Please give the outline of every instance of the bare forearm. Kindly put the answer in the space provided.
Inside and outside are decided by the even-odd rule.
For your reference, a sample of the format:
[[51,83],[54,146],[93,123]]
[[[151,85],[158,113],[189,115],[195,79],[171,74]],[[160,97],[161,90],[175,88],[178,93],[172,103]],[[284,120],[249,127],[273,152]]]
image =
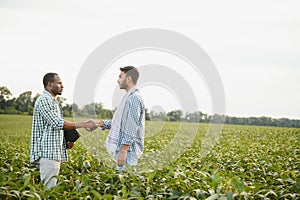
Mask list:
[[123,144],[119,153],[119,155],[117,159],[117,165],[120,166],[124,166],[126,164],[127,152],[129,148],[129,145]]
[[87,128],[88,126],[88,122],[73,122],[65,120],[64,122],[63,129],[66,130],[72,130],[78,128]]
[[128,151],[129,147],[129,145],[127,145],[123,144],[121,148],[121,150],[126,151]]

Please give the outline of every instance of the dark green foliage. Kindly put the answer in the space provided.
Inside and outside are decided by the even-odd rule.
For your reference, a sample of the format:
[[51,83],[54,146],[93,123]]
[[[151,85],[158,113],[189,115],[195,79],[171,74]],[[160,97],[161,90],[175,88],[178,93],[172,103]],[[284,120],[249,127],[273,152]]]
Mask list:
[[[233,117],[217,114],[210,115],[197,111],[190,113],[188,112],[184,114],[181,110],[176,110],[165,113],[164,111],[158,112],[150,111],[150,113],[148,109],[145,109],[145,117],[147,121],[166,121],[177,122],[182,121],[186,122],[199,123],[233,124],[242,125],[265,126],[288,127],[300,128],[300,120],[284,118],[276,119],[269,117],[261,116],[263,117],[251,117],[247,118],[241,117]],[[41,94],[36,94],[36,96],[32,98],[31,96],[32,92],[28,91],[21,94],[19,97],[11,99],[12,94],[7,87],[0,87],[0,114],[27,114],[32,115],[35,101],[39,96]],[[80,109],[76,103],[70,104],[65,103],[66,99],[58,95],[57,99],[62,108],[63,113],[64,117],[86,117],[90,118],[93,117],[97,117],[101,119],[112,119],[114,111],[109,109],[105,109],[101,103],[92,103],[85,105]]]
[[[300,194],[300,133],[300,129],[285,128],[225,125],[219,140],[212,150],[200,160],[199,154],[203,139],[209,124],[199,124],[198,131],[191,147],[187,148],[180,158],[158,170],[150,170],[142,172],[130,170],[120,173],[91,154],[79,139],[74,148],[69,150],[69,161],[62,165],[58,186],[48,191],[39,184],[39,174],[36,166],[29,166],[29,150],[31,126],[31,116],[20,116],[0,115],[0,199],[300,199]],[[157,133],[146,138],[145,145],[145,153],[158,151],[171,141],[180,123],[169,122],[161,126],[156,122],[151,122],[151,127],[162,127],[158,130],[148,128],[148,131],[153,131]],[[99,133],[90,133],[80,130],[82,135],[95,134]],[[190,127],[191,123],[183,123],[182,126]],[[150,126],[146,123],[146,129]]]

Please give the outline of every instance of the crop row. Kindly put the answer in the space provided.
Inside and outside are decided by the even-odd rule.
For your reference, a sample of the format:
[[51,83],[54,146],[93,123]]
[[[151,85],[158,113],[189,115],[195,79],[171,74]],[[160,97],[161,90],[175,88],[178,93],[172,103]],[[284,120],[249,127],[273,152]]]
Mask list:
[[204,156],[201,150],[209,124],[173,123],[152,122],[146,126],[145,153],[138,167],[121,172],[116,171],[106,156],[103,141],[108,133],[99,130],[92,133],[81,131],[82,136],[73,149],[69,150],[69,161],[62,165],[58,186],[49,191],[39,184],[39,175],[37,167],[29,165],[29,151],[31,124],[31,117],[25,116],[6,116],[0,115],[0,195],[1,199],[22,199],[26,198],[39,199],[59,198],[64,199],[300,199],[300,145],[300,129],[246,126],[233,126],[225,125],[217,141]]

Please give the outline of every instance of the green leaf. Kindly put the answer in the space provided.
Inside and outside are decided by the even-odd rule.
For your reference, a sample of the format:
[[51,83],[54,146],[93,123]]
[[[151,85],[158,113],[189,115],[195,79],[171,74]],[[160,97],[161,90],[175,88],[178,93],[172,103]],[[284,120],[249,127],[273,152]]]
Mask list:
[[232,192],[229,192],[226,194],[227,200],[232,200],[233,199],[233,195]]
[[85,186],[80,192],[80,193],[84,193],[91,187],[89,185]]
[[31,179],[31,175],[29,174],[25,180],[24,183],[24,187],[25,187],[29,184]]
[[95,198],[100,199],[101,198],[101,194],[95,190],[91,190],[92,195],[93,194]]
[[[108,200],[112,200],[114,196],[110,194],[104,194],[102,197],[102,199]],[[116,199],[118,199],[117,197]]]
[[79,180],[76,180],[75,183],[76,191],[79,191],[80,189],[80,185],[81,185]]
[[232,186],[240,193],[244,191],[244,184],[238,179],[240,178],[234,177],[231,182]]
[[299,174],[296,179],[296,184],[295,184],[298,191],[300,192],[300,174]]
[[122,197],[127,198],[127,191],[126,186],[123,185],[122,188]]
[[219,198],[219,194],[214,194],[209,197],[205,199],[207,200],[214,200]]
[[211,179],[212,177],[212,186],[218,186],[223,180],[221,177],[217,176],[215,172],[213,172]]

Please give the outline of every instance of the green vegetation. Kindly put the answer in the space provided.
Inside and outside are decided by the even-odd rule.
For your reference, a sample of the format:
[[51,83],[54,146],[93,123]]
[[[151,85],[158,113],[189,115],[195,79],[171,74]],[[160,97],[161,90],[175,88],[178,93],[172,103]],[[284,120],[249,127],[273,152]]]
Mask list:
[[[199,111],[183,113],[183,111],[179,110],[174,110],[167,113],[165,112],[160,112],[150,111],[146,109],[145,117],[147,121],[166,121],[177,122],[182,121],[196,123],[213,123],[245,125],[288,127],[300,128],[300,120],[296,119],[281,118],[277,119],[272,118],[263,116],[261,117],[251,117],[247,118],[241,117],[234,117],[226,116],[218,114],[210,115],[203,113]],[[32,98],[32,91],[26,91],[21,94],[16,98],[12,98],[12,94],[8,88],[4,86],[0,87],[0,114],[17,114],[32,115],[35,102],[40,95],[41,94],[37,94]],[[62,97],[57,97],[57,99],[62,108],[63,114],[66,117],[70,117],[74,116],[81,117],[88,117],[88,118],[96,116],[101,119],[111,119],[113,116],[113,111],[109,109],[104,108],[102,103],[91,103],[83,106],[83,108],[79,108],[76,103],[70,104],[65,103],[66,99]]]
[[[300,129],[288,128],[225,125],[222,134],[214,148],[202,159],[198,158],[201,148],[201,144],[209,124],[200,124],[195,138],[191,147],[186,149],[179,159],[161,169],[138,173],[130,170],[121,174],[114,170],[88,151],[84,137],[97,137],[102,134],[86,132],[80,129],[82,136],[73,149],[69,150],[69,161],[62,164],[58,186],[49,191],[39,184],[39,173],[36,166],[29,166],[29,151],[31,128],[31,116],[11,115],[0,115],[0,199],[116,199],[300,199]],[[146,154],[158,150],[172,139],[179,126],[179,122],[167,122],[159,126],[158,122],[147,122],[146,126],[147,134],[151,136],[151,131],[156,131],[154,135],[146,138],[145,144]],[[183,123],[187,131],[192,123]],[[154,130],[155,126],[159,129]]]

